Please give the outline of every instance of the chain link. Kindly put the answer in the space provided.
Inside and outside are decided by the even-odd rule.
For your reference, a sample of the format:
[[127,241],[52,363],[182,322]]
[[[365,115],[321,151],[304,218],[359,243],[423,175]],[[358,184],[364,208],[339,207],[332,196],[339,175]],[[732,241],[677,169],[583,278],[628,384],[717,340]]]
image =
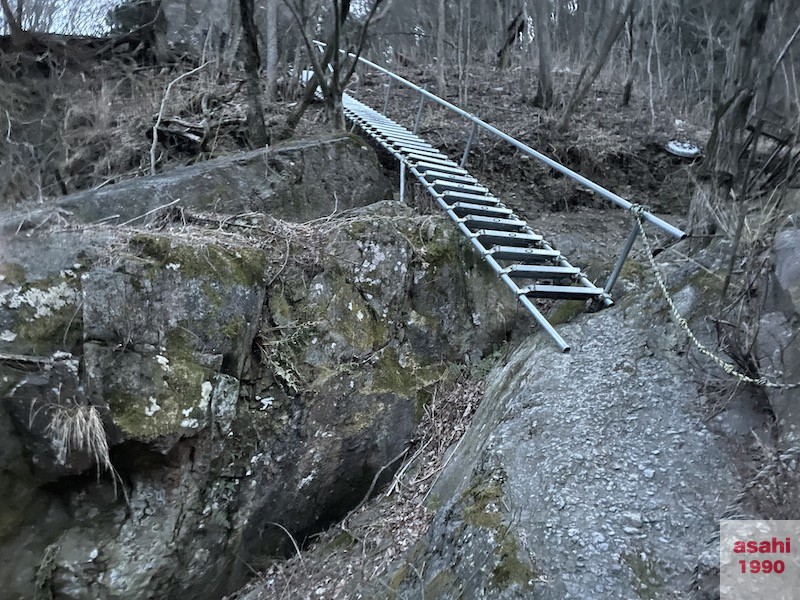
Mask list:
[[654,272],[657,283],[668,306],[674,318],[678,324],[685,332],[690,340],[700,353],[708,357],[728,374],[745,383],[767,388],[780,389],[793,389],[800,388],[800,382],[789,384],[771,381],[764,377],[752,378],[737,370],[735,366],[729,363],[708,349],[697,337],[691,329],[686,319],[681,315],[668,291],[661,272],[655,260],[649,240],[645,230],[641,214],[647,209],[641,205],[635,204],[630,207],[635,217],[650,264]]

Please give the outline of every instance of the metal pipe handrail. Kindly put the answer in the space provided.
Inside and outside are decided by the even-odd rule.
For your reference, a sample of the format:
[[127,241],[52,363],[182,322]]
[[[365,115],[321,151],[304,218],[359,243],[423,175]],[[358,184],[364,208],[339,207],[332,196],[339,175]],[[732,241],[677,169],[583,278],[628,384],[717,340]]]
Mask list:
[[[344,50],[339,51],[388,76],[393,80],[419,93],[425,97],[457,114],[515,147],[524,153],[537,159],[550,167],[584,186],[620,207],[630,211],[635,205],[627,200],[530,147],[468,112],[367,59]],[[685,232],[647,211],[641,211],[642,218],[680,240],[687,236]],[[313,41],[319,47],[325,47],[325,42]]]

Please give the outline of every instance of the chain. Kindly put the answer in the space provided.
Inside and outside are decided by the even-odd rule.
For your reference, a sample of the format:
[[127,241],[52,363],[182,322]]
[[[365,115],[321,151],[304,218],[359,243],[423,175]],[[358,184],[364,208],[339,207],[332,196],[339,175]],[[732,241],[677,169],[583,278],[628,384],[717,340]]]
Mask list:
[[705,355],[722,368],[724,372],[734,377],[743,383],[755,385],[761,387],[779,389],[793,389],[800,388],[800,382],[788,384],[771,381],[764,377],[756,378],[750,377],[736,369],[736,367],[712,352],[700,341],[691,329],[686,319],[681,315],[669,293],[661,272],[656,263],[648,237],[645,230],[641,215],[646,210],[642,205],[635,204],[630,207],[635,217],[650,264],[654,272],[657,283],[668,306],[674,318],[678,324],[686,333],[689,339],[701,354]]

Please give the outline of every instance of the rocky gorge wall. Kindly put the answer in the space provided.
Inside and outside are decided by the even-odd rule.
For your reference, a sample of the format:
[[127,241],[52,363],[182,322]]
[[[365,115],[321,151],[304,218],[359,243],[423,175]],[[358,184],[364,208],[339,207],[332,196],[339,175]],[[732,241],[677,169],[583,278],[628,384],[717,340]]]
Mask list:
[[[797,463],[790,453],[797,450],[797,390],[769,390],[767,406],[758,402],[762,390],[744,386],[722,404],[708,395],[705,378],[736,387],[721,369],[695,356],[682,330],[670,317],[646,265],[633,262],[626,267],[617,297],[618,305],[599,313],[580,315],[559,329],[567,339],[580,340],[569,355],[554,354],[541,334],[527,339],[488,375],[486,393],[469,429],[430,495],[435,514],[427,535],[395,566],[381,586],[391,586],[395,598],[535,598],[540,599],[627,598],[719,598],[719,518],[788,518],[797,512]],[[760,370],[772,380],[792,382],[798,379],[796,292],[800,283],[795,259],[798,235],[791,225],[778,235],[771,256],[770,290],[762,290],[765,308],[760,324]],[[706,319],[710,299],[719,294],[728,246],[719,240],[687,262],[682,247],[659,263],[678,308],[706,344],[722,355],[709,336]],[[777,468],[784,478],[768,481],[755,474],[745,453],[766,446],[791,457]]]
[[[390,478],[394,458],[406,447],[427,397],[426,388],[446,376],[448,361],[476,360],[503,339],[515,313],[513,303],[442,218],[416,216],[410,208],[386,199],[389,187],[371,151],[348,135],[298,142],[232,159],[221,159],[67,198],[57,208],[20,211],[2,216],[3,239],[0,255],[0,393],[0,483],[6,495],[0,514],[0,598],[71,599],[189,597],[215,600],[243,583],[265,558],[291,550],[290,533],[299,540],[340,517],[360,501],[378,472]],[[275,215],[315,220],[301,224],[275,219]]]

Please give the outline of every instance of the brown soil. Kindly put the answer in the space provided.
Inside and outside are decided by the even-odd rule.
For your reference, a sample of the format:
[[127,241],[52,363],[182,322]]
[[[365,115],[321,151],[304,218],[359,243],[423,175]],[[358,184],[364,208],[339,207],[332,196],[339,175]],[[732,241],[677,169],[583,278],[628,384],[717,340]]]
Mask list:
[[[697,143],[704,142],[709,132],[685,122],[676,123],[677,118],[668,107],[660,108],[653,124],[644,98],[621,109],[621,86],[592,93],[576,114],[567,133],[555,130],[561,107],[555,106],[548,112],[524,103],[518,90],[519,72],[475,67],[469,91],[467,109],[504,132],[625,198],[651,207],[656,212],[685,214],[693,187],[689,169],[691,162],[671,155],[663,149],[670,139],[690,139]],[[580,207],[607,208],[609,204],[548,167],[525,155],[503,141],[484,132],[474,143],[467,166],[471,173],[501,196],[508,205],[526,216],[555,211],[567,211]],[[442,108],[428,106],[418,130],[421,136],[457,161],[461,157],[470,127],[469,123]],[[413,126],[419,103],[417,92],[394,84],[388,111],[389,116],[409,127]],[[362,73],[360,81],[350,87],[349,91],[380,111],[385,101],[386,77],[373,73]],[[423,72],[407,70],[399,74],[428,89],[435,89],[435,81]],[[448,94],[447,100],[458,104],[457,94]],[[563,86],[568,88],[570,76],[564,76]]]

